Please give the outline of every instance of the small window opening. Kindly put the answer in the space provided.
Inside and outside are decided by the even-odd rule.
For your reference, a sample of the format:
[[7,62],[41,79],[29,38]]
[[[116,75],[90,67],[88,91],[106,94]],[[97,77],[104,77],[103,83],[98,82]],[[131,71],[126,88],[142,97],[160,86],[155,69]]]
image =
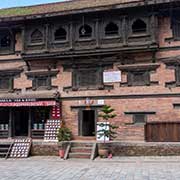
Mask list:
[[82,38],[88,38],[92,37],[92,28],[88,25],[84,25],[80,27],[79,32],[79,37]]
[[32,32],[31,37],[31,43],[39,43],[43,42],[43,35],[41,31],[37,30],[36,30]]
[[105,28],[105,35],[107,36],[111,36],[118,35],[119,28],[118,27],[115,23],[109,22],[111,23],[107,24],[107,26]]
[[66,40],[67,33],[65,29],[64,28],[60,28],[58,29],[57,29],[54,35],[56,41],[61,41]]
[[139,19],[135,21],[132,26],[132,32],[135,33],[146,33],[147,27],[146,23],[140,19]]

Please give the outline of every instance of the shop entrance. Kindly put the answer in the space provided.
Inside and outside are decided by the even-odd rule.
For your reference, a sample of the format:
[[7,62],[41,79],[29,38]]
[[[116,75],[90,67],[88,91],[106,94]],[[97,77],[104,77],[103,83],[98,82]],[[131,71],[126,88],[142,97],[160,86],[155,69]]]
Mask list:
[[15,108],[13,109],[14,125],[14,136],[28,136],[28,125],[29,109],[27,108],[21,107],[19,108]]
[[95,110],[83,110],[81,111],[80,126],[80,135],[83,136],[95,136]]

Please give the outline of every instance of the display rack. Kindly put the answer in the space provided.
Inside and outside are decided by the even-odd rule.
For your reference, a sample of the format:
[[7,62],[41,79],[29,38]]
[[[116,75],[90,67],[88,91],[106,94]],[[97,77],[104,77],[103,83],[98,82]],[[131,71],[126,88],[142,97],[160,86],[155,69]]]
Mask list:
[[58,130],[61,126],[61,120],[47,120],[46,125],[45,123],[45,127],[44,140],[47,141],[58,141],[57,136],[57,132]]
[[13,158],[27,158],[29,156],[31,145],[31,139],[29,138],[23,138],[21,139],[15,139],[15,140],[12,147],[10,154],[10,156],[8,157]]

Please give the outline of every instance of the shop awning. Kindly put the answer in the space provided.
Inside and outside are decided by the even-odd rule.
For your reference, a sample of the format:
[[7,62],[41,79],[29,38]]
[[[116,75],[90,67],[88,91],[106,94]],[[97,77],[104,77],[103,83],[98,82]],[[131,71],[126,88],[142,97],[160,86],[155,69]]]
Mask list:
[[0,107],[15,107],[30,106],[28,107],[35,106],[54,106],[56,105],[56,101],[33,101],[29,102],[0,102]]

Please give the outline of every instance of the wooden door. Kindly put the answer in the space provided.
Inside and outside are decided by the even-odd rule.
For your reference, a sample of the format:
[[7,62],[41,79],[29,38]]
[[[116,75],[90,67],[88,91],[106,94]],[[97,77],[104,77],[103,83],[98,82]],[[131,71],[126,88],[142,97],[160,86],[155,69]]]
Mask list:
[[180,142],[180,122],[155,122],[151,123],[147,123],[145,127],[145,137],[146,141],[151,142]]

